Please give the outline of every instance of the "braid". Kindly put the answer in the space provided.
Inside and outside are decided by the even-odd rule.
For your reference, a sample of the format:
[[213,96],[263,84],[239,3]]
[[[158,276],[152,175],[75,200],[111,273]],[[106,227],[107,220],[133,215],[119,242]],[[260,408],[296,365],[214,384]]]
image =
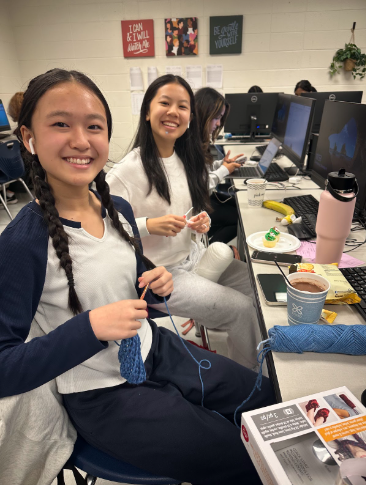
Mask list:
[[112,222],[114,228],[119,232],[123,239],[129,242],[136,252],[141,258],[143,262],[148,270],[155,268],[155,265],[147,258],[143,254],[138,243],[135,238],[130,236],[123,226],[119,218],[118,213],[113,204],[110,194],[109,186],[106,180],[106,175],[103,168],[99,173],[94,180],[95,181],[97,190],[101,198],[103,206],[105,207]]
[[356,441],[351,440],[347,439],[343,440],[335,440],[336,443],[338,447],[335,453],[339,455],[340,459],[345,459],[354,457],[348,445],[355,446],[360,448],[366,451],[366,444],[362,438],[360,438],[358,434],[353,434],[353,438],[354,437]]
[[63,225],[60,220],[58,212],[55,205],[55,199],[51,192],[49,184],[46,181],[46,174],[39,161],[37,155],[34,155],[32,163],[33,181],[36,197],[38,200],[48,227],[48,231],[57,255],[60,261],[60,266],[64,269],[68,281],[69,291],[68,306],[75,316],[83,311],[82,307],[76,292],[72,267],[72,260],[69,253],[68,236],[64,229]]

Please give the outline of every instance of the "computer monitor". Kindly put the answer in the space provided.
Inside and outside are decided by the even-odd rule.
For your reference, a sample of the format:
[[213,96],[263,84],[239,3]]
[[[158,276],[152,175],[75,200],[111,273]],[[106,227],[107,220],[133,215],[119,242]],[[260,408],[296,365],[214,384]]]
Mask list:
[[279,94],[272,130],[272,136],[278,139],[282,145],[282,152],[300,169],[304,169],[304,162],[307,151],[313,117],[315,101],[311,99],[299,97],[294,95]]
[[278,93],[236,93],[225,95],[225,99],[230,105],[230,111],[225,123],[225,132],[241,136],[249,136],[252,138],[269,136],[270,134],[274,115],[277,103]]
[[359,192],[356,201],[356,208],[364,211],[366,199],[366,105],[346,102],[330,101],[325,101],[321,126],[317,144],[312,174],[312,178],[321,188],[325,188],[325,183],[328,173],[344,168],[356,176],[359,186]]
[[[11,129],[7,116],[4,106],[1,99],[0,100],[0,132],[6,131]],[[8,136],[8,134],[6,135],[0,135],[0,138],[3,138],[4,136]]]
[[316,100],[314,115],[314,119],[312,129],[312,133],[319,133],[320,127],[324,106],[325,100],[337,101],[341,101],[357,103],[361,103],[362,99],[363,91],[341,91],[337,92],[329,92],[301,93],[301,96],[314,99]]

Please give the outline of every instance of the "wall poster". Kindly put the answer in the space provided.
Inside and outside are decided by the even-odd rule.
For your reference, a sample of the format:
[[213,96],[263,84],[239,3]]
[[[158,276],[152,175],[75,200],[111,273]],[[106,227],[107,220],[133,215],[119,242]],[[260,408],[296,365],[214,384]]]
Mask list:
[[131,20],[121,21],[123,47],[124,57],[152,57],[155,55],[154,44],[154,22],[151,18],[147,20]]
[[166,56],[177,56],[198,55],[198,19],[195,17],[190,17],[188,18],[169,18],[165,19],[165,46]]
[[242,49],[243,15],[239,15],[235,16],[220,16],[210,17],[210,55],[233,54],[241,53]]

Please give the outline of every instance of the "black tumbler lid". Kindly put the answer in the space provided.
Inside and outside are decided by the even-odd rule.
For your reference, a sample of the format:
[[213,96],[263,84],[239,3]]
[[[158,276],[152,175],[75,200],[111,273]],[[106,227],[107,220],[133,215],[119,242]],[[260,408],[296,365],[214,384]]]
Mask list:
[[354,187],[356,179],[354,174],[347,172],[343,168],[336,172],[330,172],[328,175],[328,180],[331,186],[334,190],[345,191],[352,191]]

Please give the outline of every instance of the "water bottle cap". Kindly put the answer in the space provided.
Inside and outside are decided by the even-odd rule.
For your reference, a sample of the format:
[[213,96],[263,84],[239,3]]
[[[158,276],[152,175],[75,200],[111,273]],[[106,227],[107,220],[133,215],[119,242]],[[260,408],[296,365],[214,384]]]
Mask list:
[[341,191],[350,192],[354,190],[355,183],[356,179],[355,175],[349,172],[346,172],[345,169],[340,169],[339,172],[330,172],[328,175],[328,179],[329,183],[334,190]]

